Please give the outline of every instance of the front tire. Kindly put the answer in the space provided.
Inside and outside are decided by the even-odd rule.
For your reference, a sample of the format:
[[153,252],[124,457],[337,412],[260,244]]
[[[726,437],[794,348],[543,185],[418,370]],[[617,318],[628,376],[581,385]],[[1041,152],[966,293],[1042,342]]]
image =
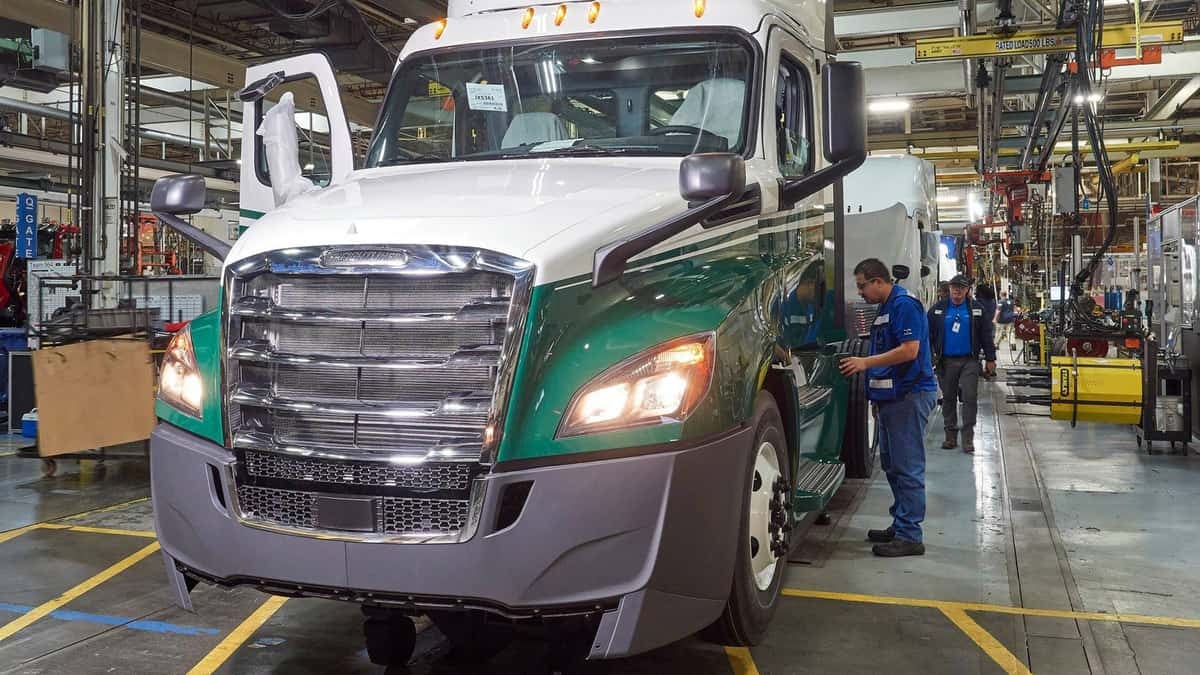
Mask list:
[[743,502],[743,516],[737,542],[737,553],[730,595],[721,617],[702,634],[705,639],[729,646],[751,646],[762,640],[777,606],[783,579],[792,524],[790,463],[781,415],[773,396],[761,391],[755,402],[755,436],[751,450],[753,454],[746,478],[747,490]]

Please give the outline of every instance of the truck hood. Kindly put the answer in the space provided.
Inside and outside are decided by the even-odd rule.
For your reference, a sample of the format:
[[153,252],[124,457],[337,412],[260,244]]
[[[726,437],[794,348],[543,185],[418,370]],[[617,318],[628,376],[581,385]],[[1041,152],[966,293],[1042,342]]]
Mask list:
[[678,192],[679,158],[581,158],[577,157],[419,165],[358,171],[342,184],[300,196],[260,218],[236,243],[227,261],[233,262],[264,251],[293,247],[344,245],[416,244],[476,247],[523,258],[539,266],[539,281],[545,281],[545,270],[534,249],[570,229],[586,231],[569,238],[570,260],[563,260],[563,247],[539,247],[554,252],[554,278],[588,272],[595,247],[686,208]]

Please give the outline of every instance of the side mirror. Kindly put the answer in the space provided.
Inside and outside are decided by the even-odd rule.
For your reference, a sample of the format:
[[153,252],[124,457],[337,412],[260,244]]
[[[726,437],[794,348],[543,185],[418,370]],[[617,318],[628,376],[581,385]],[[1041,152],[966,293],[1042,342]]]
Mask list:
[[713,199],[742,194],[745,189],[746,181],[745,164],[743,158],[731,153],[705,153],[689,155],[682,160],[680,168],[679,183],[681,196],[691,205],[706,202]]
[[196,175],[185,175],[179,174],[162,177],[155,181],[151,196],[151,208],[153,212],[180,215],[193,214],[203,210],[206,197],[206,185],[203,177]]
[[151,209],[159,220],[219,259],[224,261],[231,249],[230,244],[177,217],[192,214],[202,211],[205,205],[206,187],[203,177],[196,175],[169,175],[156,180],[151,195]]
[[835,163],[866,157],[867,148],[867,132],[864,79],[861,64],[854,62],[832,62],[825,65],[822,82],[824,93],[823,109],[824,119],[823,147],[825,158],[829,161]]
[[803,199],[832,184],[860,166],[866,159],[866,119],[863,71],[858,62],[831,62],[824,65],[822,76],[823,99],[822,103],[823,155],[831,164],[807,176],[789,181],[781,181],[780,208],[790,208]]
[[898,281],[902,281],[907,279],[910,277],[911,271],[909,267],[905,265],[901,265],[897,264],[892,266],[892,276]]
[[239,101],[244,102],[252,102],[257,101],[263,98],[272,90],[281,84],[285,81],[285,73],[282,71],[278,71],[247,85],[237,92],[236,96]]

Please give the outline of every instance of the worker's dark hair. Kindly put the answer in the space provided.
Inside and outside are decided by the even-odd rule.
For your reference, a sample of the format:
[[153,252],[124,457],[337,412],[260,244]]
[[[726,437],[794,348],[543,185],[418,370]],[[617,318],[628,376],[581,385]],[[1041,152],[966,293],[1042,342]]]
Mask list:
[[888,267],[883,262],[875,258],[869,258],[863,260],[856,265],[853,271],[856,275],[860,274],[868,281],[879,279],[891,284],[892,280]]

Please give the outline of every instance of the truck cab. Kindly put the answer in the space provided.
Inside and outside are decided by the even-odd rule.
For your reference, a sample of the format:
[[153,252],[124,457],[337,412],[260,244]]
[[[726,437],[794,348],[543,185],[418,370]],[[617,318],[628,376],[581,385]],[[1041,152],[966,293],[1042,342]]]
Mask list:
[[[187,608],[196,582],[253,586],[280,595],[335,598],[364,605],[371,659],[386,664],[407,658],[394,635],[412,628],[407,617],[426,613],[458,648],[488,645],[487,630],[535,625],[570,625],[589,658],[614,658],[647,651],[699,631],[725,645],[753,644],[763,636],[779,597],[794,526],[807,513],[821,511],[853,464],[869,470],[869,444],[860,432],[866,410],[837,370],[837,356],[863,347],[844,331],[837,183],[866,157],[861,69],[829,57],[830,6],[814,0],[627,1],[518,5],[510,0],[450,0],[447,19],[418,29],[400,55],[361,167],[355,165],[351,130],[327,59],[308,54],[248,68],[244,118],[262,131],[242,143],[241,210],[245,231],[224,256],[222,308],[198,318],[173,342],[164,361],[152,448],[152,484],[157,530],[178,602]],[[296,158],[296,139],[273,137],[266,121],[282,91],[323,96],[329,138],[315,162]],[[155,189],[154,210],[169,224],[197,206],[196,182],[167,177]]]

